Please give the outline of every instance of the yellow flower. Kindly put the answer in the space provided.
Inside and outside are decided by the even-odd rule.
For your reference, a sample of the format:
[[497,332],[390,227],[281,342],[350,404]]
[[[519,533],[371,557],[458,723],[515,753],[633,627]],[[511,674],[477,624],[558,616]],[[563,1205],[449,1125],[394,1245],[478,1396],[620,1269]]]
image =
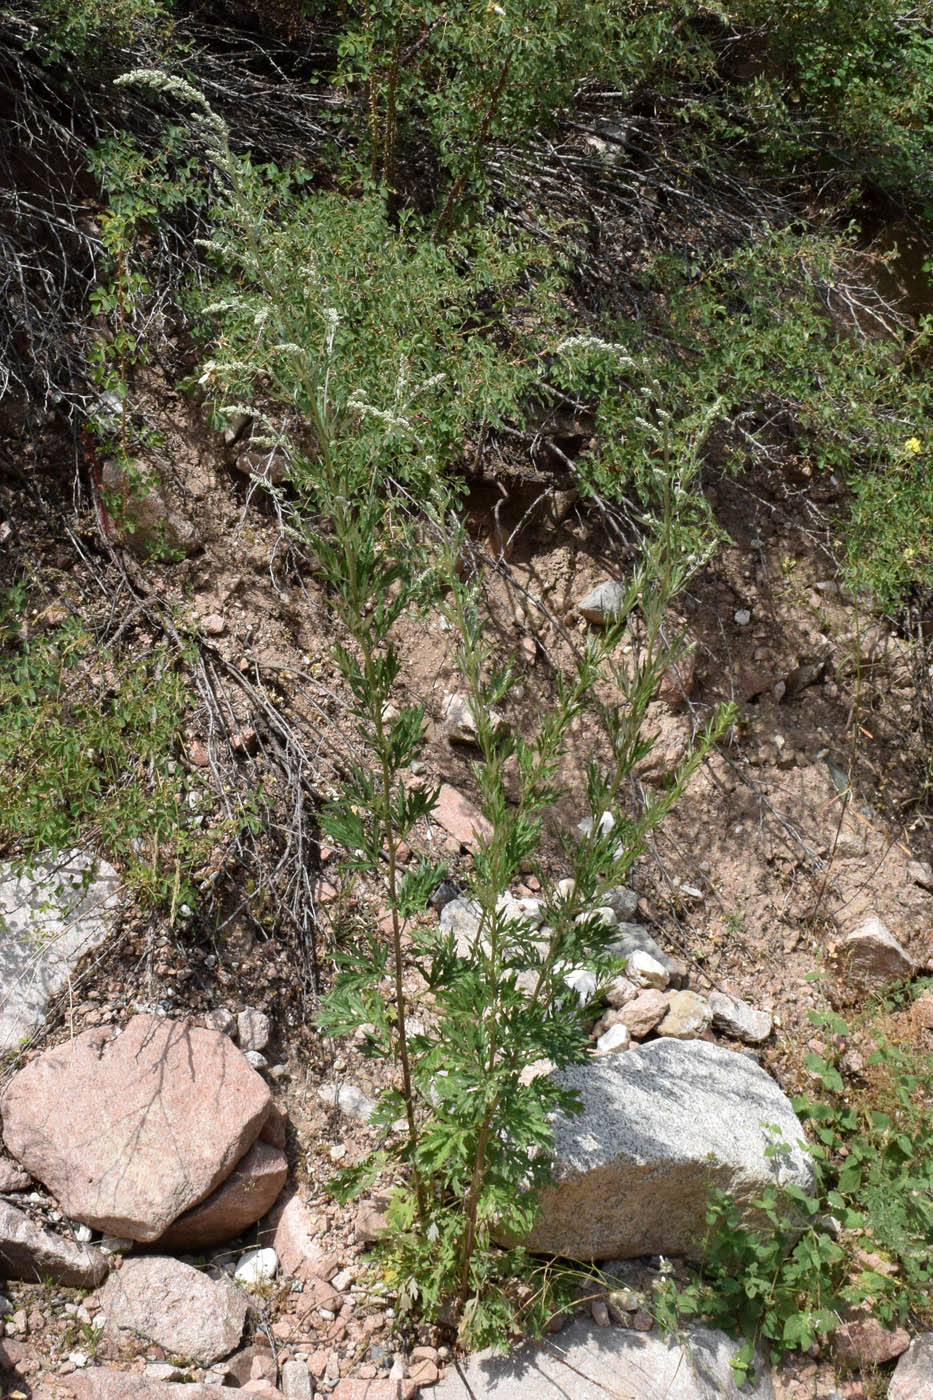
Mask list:
[[922,442],[916,437],[911,437],[905,441],[903,449],[905,453],[911,456],[919,454],[922,450]]

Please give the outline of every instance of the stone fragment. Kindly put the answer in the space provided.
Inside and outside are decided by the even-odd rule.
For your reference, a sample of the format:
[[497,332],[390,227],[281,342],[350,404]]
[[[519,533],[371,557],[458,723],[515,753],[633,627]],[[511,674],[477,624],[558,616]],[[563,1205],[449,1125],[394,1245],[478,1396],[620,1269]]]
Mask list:
[[852,986],[865,991],[879,990],[893,982],[909,978],[915,971],[912,959],[880,918],[871,915],[849,933],[835,951],[835,960],[841,973]]
[[563,977],[564,984],[570,989],[576,993],[580,1007],[584,1006],[593,1000],[596,992],[597,982],[595,975],[587,968],[575,968],[567,972]]
[[562,1330],[558,1340],[540,1344],[528,1341],[504,1355],[481,1351],[468,1358],[461,1367],[451,1367],[433,1393],[437,1400],[608,1400],[608,1396],[628,1400],[775,1400],[770,1369],[764,1357],[755,1358],[755,1380],[739,1389],[730,1362],[736,1351],[736,1342],[723,1333],[700,1327],[686,1328],[675,1337],[647,1336],[619,1328],[602,1328],[591,1321],[579,1320]]
[[[177,1383],[158,1380],[142,1374],[113,1370],[101,1367],[89,1367],[69,1375],[55,1378],[55,1390],[45,1392],[49,1400],[57,1400],[57,1396],[70,1397],[74,1400],[218,1400],[218,1391],[215,1386],[199,1383]],[[37,1394],[37,1400],[42,1400],[43,1392]]]
[[259,1400],[283,1400],[282,1393],[277,1387],[268,1380],[263,1378],[255,1378],[246,1382],[242,1388],[245,1394],[254,1396]]
[[742,999],[715,990],[709,997],[709,1006],[714,1027],[737,1039],[749,1044],[757,1044],[767,1039],[772,1029],[772,1017],[766,1012],[756,1009]]
[[307,1365],[303,1360],[293,1359],[283,1363],[281,1371],[281,1387],[285,1400],[311,1400],[313,1393],[311,1378]]
[[121,1269],[111,1274],[99,1295],[107,1332],[119,1338],[119,1333],[134,1333],[170,1352],[208,1366],[231,1353],[240,1341],[248,1309],[247,1295],[225,1280],[215,1280],[179,1260],[160,1255],[126,1259]]
[[66,1214],[103,1231],[142,1241],[156,1240],[178,1216],[206,1197],[230,1172],[257,1137],[272,1099],[268,1088],[226,1036],[179,1022],[138,1014],[115,1039],[108,1028],[94,1028],[32,1061],[12,1079],[1,1099],[5,1143],[13,1155],[51,1191]]
[[457,692],[448,696],[444,704],[442,712],[446,735],[450,743],[455,744],[473,745],[477,743],[478,734],[471,701],[469,696],[461,692]]
[[270,1247],[247,1250],[237,1264],[234,1274],[235,1280],[246,1287],[258,1285],[269,1282],[274,1278],[278,1270],[278,1260],[275,1250]]
[[[669,980],[677,984],[682,980],[684,969],[679,962],[664,951],[646,929],[642,925],[626,922],[619,922],[617,935],[611,945],[610,951],[615,955],[622,958],[629,958],[635,953],[640,951],[651,957],[665,969]],[[629,967],[625,970],[631,975]]]
[[190,520],[167,503],[163,495],[161,484],[154,472],[143,463],[131,463],[127,469],[112,460],[102,465],[101,480],[106,510],[123,544],[136,556],[144,559],[151,555],[190,555],[200,548],[203,542],[200,533]]
[[57,856],[33,860],[24,871],[11,861],[0,864],[0,1055],[13,1051],[43,1023],[48,1003],[68,986],[72,974],[83,958],[103,944],[112,930],[122,887],[115,867],[74,849]]
[[667,987],[670,979],[667,970],[650,954],[638,948],[628,958],[626,965],[626,972],[637,985],[663,990]]
[[223,1007],[219,1007],[206,1012],[202,1020],[205,1028],[217,1031],[232,1037],[236,1029],[236,1018],[230,1009]]
[[596,1043],[597,1053],[602,1054],[627,1050],[631,1044],[631,1034],[628,1027],[622,1023],[616,1023],[599,1036]]
[[619,1023],[627,1027],[634,1039],[643,1039],[657,1027],[667,1013],[669,1001],[668,994],[652,989],[643,992],[633,1000],[622,1006],[619,1015]]
[[929,1400],[933,1393],[933,1331],[916,1336],[898,1361],[893,1374],[887,1394],[887,1400]]
[[607,1302],[603,1297],[591,1299],[590,1308],[590,1313],[595,1324],[600,1327],[608,1327],[610,1324],[610,1317]]
[[597,625],[603,625],[615,621],[622,616],[628,594],[628,590],[624,584],[616,580],[608,579],[599,584],[577,603],[577,612],[588,621]]
[[285,1184],[289,1167],[284,1152],[264,1141],[256,1141],[226,1179],[203,1201],[179,1217],[159,1239],[158,1247],[166,1252],[189,1252],[218,1245],[235,1238],[270,1210]]
[[615,1009],[621,1008],[637,998],[639,994],[639,987],[627,977],[619,976],[613,979],[607,990],[605,998],[609,1006]]
[[632,919],[637,912],[639,900],[636,892],[628,887],[616,886],[607,891],[603,896],[603,902],[614,910],[619,921],[626,921]]
[[23,1212],[7,1202],[0,1201],[0,1277],[37,1283],[46,1277],[66,1286],[94,1287],[106,1276],[110,1263],[99,1250],[58,1235],[40,1225]]
[[368,1122],[376,1106],[375,1101],[356,1085],[349,1083],[325,1082],[319,1086],[318,1093],[320,1098],[336,1107],[347,1116],[354,1118],[361,1122]]
[[474,804],[450,784],[444,783],[440,788],[431,819],[464,848],[473,849],[478,840],[488,840],[492,833],[491,825]]
[[678,990],[669,994],[669,1005],[667,1013],[657,1028],[659,1035],[681,1039],[700,1035],[710,1025],[711,1015],[709,1005],[705,998],[690,990]]
[[[557,1115],[554,1121],[554,1180],[540,1190],[540,1214],[525,1244],[534,1251],[584,1260],[659,1254],[671,1256],[694,1254],[705,1229],[706,1204],[711,1186],[730,1194],[746,1222],[763,1224],[755,1203],[775,1180],[812,1191],[814,1178],[809,1156],[796,1145],[805,1135],[791,1104],[777,1085],[750,1057],[704,1041],[662,1039],[557,1072],[556,1082],[579,1093],[583,1110],[580,1116]],[[778,1133],[786,1146],[776,1158],[766,1154]]]
[[254,1007],[246,1007],[237,1014],[237,1039],[241,1050],[262,1052],[267,1047],[270,1037],[270,1020],[266,1014]]

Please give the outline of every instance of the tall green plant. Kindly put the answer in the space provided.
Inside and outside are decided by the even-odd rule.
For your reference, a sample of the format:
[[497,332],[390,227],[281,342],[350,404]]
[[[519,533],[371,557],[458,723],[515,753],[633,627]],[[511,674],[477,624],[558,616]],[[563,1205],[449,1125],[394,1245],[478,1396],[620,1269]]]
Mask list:
[[[490,393],[469,383],[477,367],[490,368],[514,395],[516,379],[506,376],[480,324],[465,316],[447,253],[428,241],[384,246],[386,274],[379,291],[384,318],[399,331],[390,353],[374,339],[367,304],[347,297],[367,269],[365,244],[353,244],[355,276],[340,245],[348,217],[383,223],[379,208],[327,205],[334,216],[325,231],[312,204],[310,233],[293,229],[287,183],[232,155],[223,126],[196,92],[162,75],[133,75],[195,104],[226,190],[211,248],[231,276],[213,310],[222,327],[217,352],[201,372],[224,413],[247,412],[269,430],[274,405],[291,409],[292,424],[278,417],[275,440],[290,462],[296,498],[286,509],[289,526],[312,547],[342,631],[333,656],[348,688],[360,757],[349,761],[321,823],[345,851],[345,864],[381,884],[389,916],[388,946],[372,932],[338,949],[336,980],[319,1013],[321,1026],[338,1035],[368,1027],[363,1049],[395,1071],[374,1116],[387,1135],[383,1146],[345,1175],[341,1190],[351,1193],[389,1167],[398,1183],[392,1210],[395,1228],[385,1271],[402,1308],[433,1314],[446,1307],[468,1340],[502,1339],[523,1307],[526,1259],[519,1243],[534,1219],[555,1109],[574,1111],[575,1099],[553,1076],[532,1074],[542,1060],[558,1068],[585,1059],[584,1003],[619,969],[611,927],[591,912],[632,863],[730,716],[723,712],[638,816],[629,815],[624,793],[633,768],[651,747],[644,730],[647,707],[674,652],[664,633],[664,617],[698,559],[696,530],[688,554],[676,523],[698,460],[699,439],[674,463],[672,419],[634,360],[619,361],[618,369],[636,378],[656,433],[646,438],[646,506],[644,551],[609,627],[588,637],[570,674],[557,680],[553,705],[528,738],[501,726],[493,716],[515,679],[489,648],[478,589],[461,578],[462,540],[437,460]],[[477,838],[470,891],[476,931],[460,940],[417,917],[441,871],[429,861],[402,872],[395,852],[434,805],[436,791],[411,777],[425,719],[421,706],[398,704],[396,627],[405,610],[427,604],[444,611],[459,642],[459,664],[477,729],[476,783],[487,828]],[[603,724],[605,751],[587,767],[587,797],[594,814],[611,813],[565,851],[575,885],[569,897],[551,887],[542,898],[543,927],[518,915],[507,894],[519,871],[539,865],[550,812],[567,793],[565,749],[569,730],[587,712]],[[442,372],[421,379],[432,364],[434,330],[450,352]],[[415,1026],[410,979],[415,973],[429,993]],[[289,214],[284,232],[270,215],[270,181]],[[396,267],[431,274],[416,291],[396,280]],[[551,1303],[544,1287],[524,1325],[541,1324]],[[645,647],[620,651],[622,636],[637,623]],[[303,262],[285,258],[302,235],[310,239]],[[565,359],[581,349],[571,341],[554,348]]]

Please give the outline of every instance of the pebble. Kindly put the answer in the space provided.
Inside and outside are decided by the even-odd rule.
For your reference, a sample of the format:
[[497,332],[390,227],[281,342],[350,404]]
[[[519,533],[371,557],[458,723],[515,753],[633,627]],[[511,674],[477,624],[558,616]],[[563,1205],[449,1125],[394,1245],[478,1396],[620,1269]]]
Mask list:
[[624,584],[616,580],[609,579],[600,583],[580,600],[576,607],[577,612],[588,621],[597,624],[603,624],[613,621],[621,615],[624,608],[628,590]]
[[631,1034],[627,1026],[618,1022],[600,1035],[596,1043],[596,1051],[600,1054],[628,1050],[631,1044]]
[[638,895],[634,890],[620,885],[607,891],[603,897],[604,904],[613,909],[618,920],[629,920],[638,912]]
[[743,1000],[714,990],[709,996],[709,1007],[715,1027],[746,1043],[757,1044],[768,1038],[772,1029],[772,1018],[768,1013],[756,1009]]
[[628,959],[626,966],[626,973],[638,986],[663,990],[667,988],[670,979],[667,970],[655,959],[649,954],[639,949],[632,953]]
[[690,990],[682,990],[671,993],[669,997],[669,1007],[666,1015],[657,1028],[659,1035],[681,1039],[700,1035],[710,1024],[711,1014],[709,1005],[705,998]]
[[584,1006],[593,999],[596,991],[597,983],[595,975],[587,969],[574,969],[564,975],[563,980],[565,985],[576,992],[580,1006]]
[[278,1259],[274,1249],[267,1247],[247,1251],[240,1259],[234,1272],[234,1278],[247,1286],[269,1282],[274,1278],[278,1269]]
[[262,1052],[269,1043],[271,1030],[269,1016],[254,1007],[247,1007],[238,1013],[236,1020],[238,1044],[246,1052]]
[[751,613],[749,609],[744,608],[736,611],[734,615],[734,620],[737,625],[741,627],[748,626],[751,620]]
[[593,1298],[590,1303],[590,1310],[594,1323],[599,1327],[604,1328],[610,1326],[610,1315],[606,1300],[602,1298]]
[[326,1083],[321,1085],[318,1091],[319,1095],[324,1101],[337,1107],[347,1116],[362,1122],[368,1122],[376,1107],[375,1101],[356,1085],[349,1083],[338,1084]]
[[84,1244],[90,1243],[93,1237],[93,1232],[87,1225],[78,1221],[66,1220],[65,1223],[71,1231],[76,1242]]

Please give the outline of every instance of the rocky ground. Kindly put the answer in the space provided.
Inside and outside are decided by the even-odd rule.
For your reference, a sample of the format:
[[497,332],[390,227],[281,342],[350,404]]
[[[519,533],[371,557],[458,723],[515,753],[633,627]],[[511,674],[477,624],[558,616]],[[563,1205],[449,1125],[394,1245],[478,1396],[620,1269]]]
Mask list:
[[[320,1037],[295,986],[292,954],[255,922],[236,920],[218,942],[191,926],[156,927],[109,885],[100,909],[105,937],[72,940],[59,966],[44,966],[43,1005],[28,1048],[5,1062],[4,1135],[14,1160],[2,1162],[0,1220],[44,1266],[6,1284],[0,1361],[9,1395],[206,1397],[218,1383],[294,1400],[319,1390],[342,1400],[380,1400],[439,1382],[445,1395],[482,1393],[458,1380],[450,1337],[440,1329],[400,1329],[365,1262],[381,1223],[379,1198],[342,1208],[325,1191],[329,1173],[373,1139],[367,1116],[381,1081],[356,1044]],[[738,718],[636,865],[612,915],[638,954],[592,1031],[600,1065],[660,1044],[715,1045],[753,1059],[788,1094],[806,1088],[805,1051],[821,1043],[806,1014],[828,994],[837,1005],[857,1004],[872,986],[933,968],[931,840],[922,802],[916,683],[908,641],[873,620],[841,587],[821,529],[834,484],[773,478],[720,480],[709,493],[728,542],[692,583],[680,619],[689,653],[650,707],[656,746],[633,779],[632,800],[660,781],[722,699],[735,700]],[[257,1109],[236,1136],[228,1112],[200,1102],[187,1130],[202,1149],[219,1122],[220,1156],[189,1200],[220,1189],[264,1131],[269,1149],[239,1194],[279,1189],[232,1242],[156,1241],[189,1207],[174,1195],[154,1217],[149,1178],[166,1181],[163,1133],[134,1226],[68,1194],[81,1158],[54,1175],[33,1143],[10,1127],[17,1084],[64,1047],[88,1045],[102,1065],[110,1031],[143,1020],[150,1040],[160,1026],[192,1026],[236,1055],[256,1081]],[[282,536],[275,510],[237,471],[231,452],[175,407],[163,411],[166,456],[173,458],[155,514],[172,511],[186,555],[180,563],[138,563],[117,538],[110,541],[137,587],[184,610],[218,658],[271,693],[318,754],[325,789],[330,751],[345,743],[327,602],[311,570],[279,572]],[[477,563],[484,575],[491,633],[522,674],[504,718],[528,733],[573,645],[591,625],[577,607],[592,588],[623,571],[618,545],[565,481],[531,488],[474,482],[467,504]],[[401,855],[444,854],[453,886],[469,865],[474,823],[470,745],[451,741],[457,676],[450,636],[431,615],[404,623],[402,691],[430,707],[422,771],[444,784],[440,809]],[[877,1400],[909,1335],[883,1338],[868,1325],[846,1353],[831,1349],[780,1363],[767,1380],[779,1400]],[[582,1283],[580,1312],[591,1317],[596,1351],[656,1337],[650,1307],[660,1248]],[[344,880],[338,851],[323,848],[315,893],[321,965],[336,917],[385,921],[379,890]],[[79,607],[89,579],[39,519],[27,547],[46,560],[47,609]],[[567,792],[554,828],[587,819],[581,779],[591,737],[582,729],[567,757]],[[217,754],[213,734],[193,720],[183,753],[193,792],[206,784]],[[890,1397],[933,1395],[928,1343],[914,1343]],[[221,1314],[210,1342],[189,1335],[192,1263]],[[576,1329],[570,1344],[556,1331],[546,1349],[571,1395],[586,1356]],[[10,999],[30,958],[1,965],[9,1049],[25,1032]],[[265,720],[242,692],[233,719],[244,763]],[[900,1029],[923,1054],[933,1049],[933,1015],[920,1004]],[[510,892],[530,918],[541,886],[532,876]],[[91,1263],[54,1262],[54,1237],[90,1254]],[[73,1125],[109,1100],[103,1089],[96,1101],[68,1100]],[[544,872],[553,882],[564,876],[556,838],[545,850]],[[425,919],[469,919],[469,911],[438,900]],[[126,1167],[140,1157],[140,1138],[125,1137],[119,1151]],[[600,1361],[581,1396],[604,1394]],[[521,1382],[527,1395],[550,1394],[545,1377]],[[731,1393],[726,1379],[683,1395]],[[99,521],[87,518],[87,537],[102,545]],[[35,1119],[38,1092],[19,1096]]]

